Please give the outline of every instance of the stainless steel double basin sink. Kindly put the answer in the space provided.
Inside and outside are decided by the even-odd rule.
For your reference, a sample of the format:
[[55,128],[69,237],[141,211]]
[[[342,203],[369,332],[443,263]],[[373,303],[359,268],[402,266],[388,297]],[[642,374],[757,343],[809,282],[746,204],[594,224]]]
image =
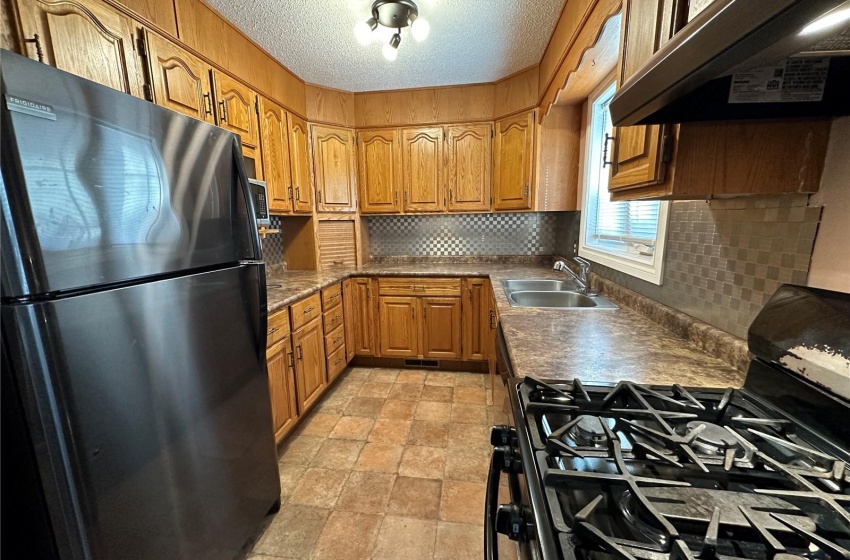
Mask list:
[[571,281],[565,280],[533,279],[504,280],[504,287],[510,305],[514,307],[535,308],[578,309],[618,309],[618,306],[603,297],[596,295],[589,296],[578,292],[578,286]]

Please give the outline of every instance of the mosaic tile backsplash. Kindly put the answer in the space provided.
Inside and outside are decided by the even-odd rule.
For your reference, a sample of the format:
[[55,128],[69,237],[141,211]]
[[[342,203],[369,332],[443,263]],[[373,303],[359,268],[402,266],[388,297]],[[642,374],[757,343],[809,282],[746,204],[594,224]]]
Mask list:
[[493,214],[378,216],[367,218],[371,253],[372,257],[395,256],[429,256],[436,257],[481,255],[550,255],[555,253],[562,242],[557,233],[567,231],[562,224],[570,213],[501,213]]
[[754,317],[782,283],[805,284],[822,207],[808,207],[806,195],[750,197],[704,201],[672,202],[665,255],[663,284],[658,286],[597,264],[591,268],[594,272],[619,284],[712,325],[740,338],[746,338],[747,330]]
[[[279,233],[275,234],[268,234],[265,238],[261,238],[264,259],[267,265],[283,265],[284,269],[286,264],[283,253],[284,243],[282,234]],[[276,216],[271,216],[270,219],[271,222],[270,229],[280,229],[281,223],[281,218]]]

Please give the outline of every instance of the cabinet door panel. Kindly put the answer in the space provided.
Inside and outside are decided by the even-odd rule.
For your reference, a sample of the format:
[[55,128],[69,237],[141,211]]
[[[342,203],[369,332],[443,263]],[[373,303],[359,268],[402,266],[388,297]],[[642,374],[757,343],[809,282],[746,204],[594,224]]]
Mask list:
[[418,299],[411,297],[381,297],[379,304],[380,339],[381,355],[385,357],[414,357],[418,355],[418,340],[417,315]]
[[351,280],[354,303],[355,324],[354,329],[354,351],[356,355],[365,356],[378,356],[378,350],[377,341],[378,337],[375,306],[372,290],[372,280],[368,278],[355,278]]
[[463,353],[464,359],[475,360],[483,360],[488,358],[489,332],[490,291],[489,280],[482,278],[465,278],[463,282],[462,311]]
[[324,338],[321,319],[317,319],[293,333],[292,337],[297,377],[296,381],[299,409],[302,413],[308,410],[322,395],[327,382],[325,359]]
[[257,95],[251,89],[222,72],[213,71],[216,94],[217,109],[219,125],[239,135],[243,144],[252,147],[259,147],[259,134],[257,120]]
[[495,148],[494,210],[519,210],[531,208],[531,186],[533,175],[535,117],[533,112],[496,122]]
[[292,211],[291,192],[291,175],[286,117],[286,112],[278,105],[264,98],[260,98],[261,151],[265,178],[267,185],[270,210],[275,213],[287,213]]
[[362,213],[396,213],[400,211],[399,197],[400,169],[398,130],[381,130],[377,131],[359,132],[358,137],[358,163],[360,198],[360,205]]
[[290,337],[286,336],[283,340],[275,344],[267,350],[267,366],[275,440],[278,442],[290,431],[298,417],[295,390],[295,373],[292,367],[293,357]]
[[356,212],[355,192],[356,188],[354,151],[355,151],[353,134],[350,130],[334,127],[312,126],[312,148],[317,197],[317,212]]
[[[665,166],[662,160],[662,125],[640,125],[628,127],[617,127],[614,131],[613,161],[609,186],[609,190],[613,190],[661,183],[664,178]],[[618,84],[621,84],[631,76],[652,56],[659,46],[662,3],[655,0],[626,0],[624,4],[621,33],[621,47],[619,65]]]
[[492,126],[488,124],[448,126],[446,130],[447,144],[447,164],[448,211],[486,211],[490,209],[492,154]]
[[149,71],[153,101],[159,105],[192,117],[214,123],[212,92],[210,80],[210,66],[173,43],[152,32],[145,30],[145,41],[147,48]]
[[346,356],[346,362],[350,362],[353,358],[355,354],[356,326],[356,320],[357,296],[354,287],[353,280],[349,278],[343,281],[344,330],[345,334]]
[[290,163],[292,176],[293,196],[293,208],[296,213],[311,213],[313,208],[309,163],[308,140],[308,129],[306,121],[288,112]]
[[453,297],[449,298],[426,297],[421,299],[423,335],[423,357],[428,358],[461,359],[461,303],[460,298]]
[[443,183],[443,133],[441,128],[419,128],[402,130],[402,165],[404,185],[404,212],[429,212],[440,211],[445,208],[445,191]]
[[[55,67],[120,91],[141,97],[142,93],[140,74],[133,48],[134,33],[132,21],[106,6],[94,0],[17,0],[24,37],[30,38],[37,34],[42,48],[45,62]],[[28,44],[28,55],[32,58],[37,58],[36,45]]]

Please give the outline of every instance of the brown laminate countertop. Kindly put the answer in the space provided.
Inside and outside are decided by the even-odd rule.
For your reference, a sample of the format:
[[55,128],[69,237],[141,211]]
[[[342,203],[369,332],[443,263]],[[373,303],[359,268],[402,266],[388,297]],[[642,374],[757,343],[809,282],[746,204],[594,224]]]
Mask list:
[[416,263],[412,264],[371,264],[361,267],[319,272],[313,271],[297,271],[268,275],[268,309],[272,312],[316,292],[322,288],[351,276],[448,276],[489,277],[493,286],[502,328],[515,375],[535,377],[542,380],[568,380],[579,378],[585,382],[615,383],[621,380],[666,385],[677,383],[686,386],[738,387],[744,382],[744,373],[709,355],[639,313],[623,306],[616,310],[519,308],[510,306],[502,285],[504,280],[519,278],[563,278],[563,274],[540,264],[499,264]]

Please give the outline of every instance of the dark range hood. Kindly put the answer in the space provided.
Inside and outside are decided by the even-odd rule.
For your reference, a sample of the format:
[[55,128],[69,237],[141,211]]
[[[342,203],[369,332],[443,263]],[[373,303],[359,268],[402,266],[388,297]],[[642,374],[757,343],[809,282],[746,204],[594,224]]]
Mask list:
[[613,122],[616,126],[717,120],[818,117],[850,114],[850,0],[716,0],[685,26],[668,42],[634,75],[621,86],[610,106]]

